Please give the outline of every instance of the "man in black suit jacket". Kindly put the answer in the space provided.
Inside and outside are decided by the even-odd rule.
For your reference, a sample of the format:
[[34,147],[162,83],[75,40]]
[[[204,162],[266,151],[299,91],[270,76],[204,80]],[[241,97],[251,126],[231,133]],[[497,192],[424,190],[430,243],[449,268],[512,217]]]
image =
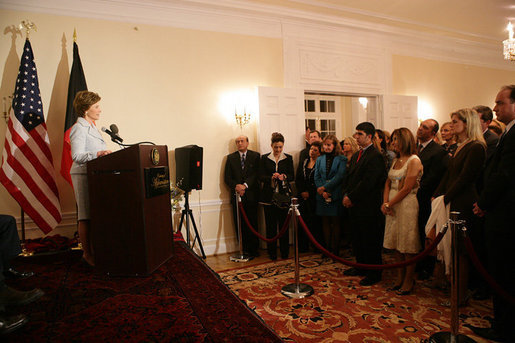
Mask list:
[[26,278],[35,274],[31,272],[21,272],[17,271],[10,266],[10,262],[21,252],[21,247],[15,220],[12,216],[6,215],[0,215],[0,335],[6,334],[23,326],[27,321],[26,315],[17,315],[6,317],[3,316],[5,307],[25,305],[37,300],[44,294],[42,290],[36,289],[25,291],[20,291],[6,285],[4,281],[5,277],[16,278]]
[[481,128],[483,132],[483,136],[485,140],[487,145],[487,149],[486,154],[487,152],[486,160],[488,160],[493,154],[496,148],[499,138],[499,136],[488,128],[491,123],[493,119],[493,111],[487,106],[480,105],[473,108],[477,111],[479,115]]
[[[240,195],[245,213],[246,213],[250,223],[255,230],[258,230],[257,215],[257,205],[259,198],[259,172],[260,154],[254,151],[248,150],[249,141],[247,136],[238,136],[235,140],[237,151],[228,155],[225,167],[224,180],[231,192],[231,201],[233,208],[233,216],[237,233],[237,220],[236,207],[237,205],[235,197],[236,192]],[[248,254],[252,257],[259,256],[258,250],[259,240],[251,231],[241,215],[242,244],[244,252]]]
[[303,161],[309,157],[309,152],[311,144],[316,141],[321,142],[322,142],[321,133],[317,130],[311,130],[309,134],[309,143],[306,144],[306,148],[302,149],[299,155],[299,164],[297,169],[297,173],[296,176],[302,169],[302,165]]
[[[437,121],[433,119],[429,119],[421,122],[416,134],[418,142],[418,155],[423,165],[423,173],[417,195],[417,199],[419,203],[419,214],[418,219],[419,237],[423,248],[425,244],[425,227],[431,212],[431,199],[443,176],[446,170],[449,156],[444,148],[433,140],[439,129],[439,125]],[[429,257],[421,261],[417,266],[417,270],[420,278],[425,279],[431,275],[434,265],[434,258]]]
[[[367,264],[382,264],[381,254],[384,235],[383,218],[380,209],[383,200],[382,195],[386,179],[386,165],[381,153],[373,146],[372,141],[375,134],[375,128],[373,124],[368,122],[358,124],[354,137],[361,149],[353,155],[350,162],[349,170],[344,181],[343,188],[344,192],[343,205],[349,209],[349,216],[352,233],[352,242],[357,262]],[[345,275],[362,275],[366,277],[360,281],[360,285],[367,286],[377,283],[381,280],[381,270],[368,270],[351,268],[345,271]]]
[[[513,297],[515,297],[515,288],[512,281],[515,270],[515,232],[514,228],[515,216],[515,85],[502,87],[496,98],[494,110],[498,120],[507,125],[505,131],[499,140],[498,146],[486,166],[484,187],[479,200],[474,206],[474,213],[480,216],[486,215],[485,224],[486,243],[488,258],[489,271],[498,284]],[[494,292],[493,298],[494,312],[494,321],[491,328],[485,329],[470,327],[477,334],[491,340],[510,342],[515,342],[515,305]]]

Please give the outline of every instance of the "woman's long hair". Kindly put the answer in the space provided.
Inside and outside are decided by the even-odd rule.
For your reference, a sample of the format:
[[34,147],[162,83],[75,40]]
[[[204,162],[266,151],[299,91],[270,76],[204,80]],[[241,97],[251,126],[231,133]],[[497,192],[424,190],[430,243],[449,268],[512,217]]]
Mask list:
[[396,151],[397,158],[401,154],[409,156],[416,154],[417,149],[416,148],[416,142],[413,133],[407,128],[403,127],[397,129],[393,131],[391,136],[393,142],[393,139],[395,136],[400,152]]
[[[336,136],[332,134],[328,134],[330,135],[325,136],[323,140],[323,142],[328,141],[332,142],[334,146],[333,153],[335,156],[340,155],[342,154],[342,150],[338,140]],[[326,151],[322,152],[325,153],[325,152]]]
[[[360,149],[356,141],[353,137],[349,136],[343,140],[343,143],[347,142],[351,147],[351,151],[350,156],[351,156]],[[343,147],[342,148],[343,150]],[[343,154],[343,151],[342,152]]]
[[474,110],[470,108],[463,108],[451,113],[451,118],[455,115],[466,124],[466,131],[468,139],[472,141],[478,141],[486,146],[486,142],[485,142],[481,128],[479,117],[478,113]]

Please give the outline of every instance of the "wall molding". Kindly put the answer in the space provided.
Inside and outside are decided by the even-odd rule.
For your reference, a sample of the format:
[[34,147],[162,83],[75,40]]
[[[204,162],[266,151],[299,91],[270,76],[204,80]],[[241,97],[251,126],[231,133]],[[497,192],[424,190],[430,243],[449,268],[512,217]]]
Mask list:
[[[152,0],[143,2],[134,0],[3,0],[0,4],[0,8],[22,11],[29,11],[70,16],[193,29],[286,39],[292,35],[319,39],[327,34],[348,37],[341,42],[367,43],[377,49],[385,49],[387,53],[426,58],[428,59],[514,71],[515,65],[502,59],[502,44],[491,37],[485,37],[459,32],[464,38],[458,38],[449,36],[337,16],[327,15],[271,5],[260,4],[239,0],[219,0],[215,2],[210,0]],[[388,19],[403,25],[405,21],[390,17]],[[297,27],[297,32],[292,32],[288,27]],[[478,38],[494,42],[477,42]],[[311,0],[300,0],[299,2],[311,3]],[[376,13],[376,17],[382,16]],[[344,10],[349,11],[345,6]]]

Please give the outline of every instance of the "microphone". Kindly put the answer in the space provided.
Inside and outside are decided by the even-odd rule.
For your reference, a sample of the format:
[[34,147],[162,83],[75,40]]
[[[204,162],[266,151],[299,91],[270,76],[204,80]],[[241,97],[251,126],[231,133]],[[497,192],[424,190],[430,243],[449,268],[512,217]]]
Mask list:
[[104,127],[101,128],[102,131],[108,134],[111,138],[113,142],[123,142],[123,140],[122,138],[118,136],[118,129],[116,125],[114,124],[113,123],[110,127],[111,130],[108,129]]

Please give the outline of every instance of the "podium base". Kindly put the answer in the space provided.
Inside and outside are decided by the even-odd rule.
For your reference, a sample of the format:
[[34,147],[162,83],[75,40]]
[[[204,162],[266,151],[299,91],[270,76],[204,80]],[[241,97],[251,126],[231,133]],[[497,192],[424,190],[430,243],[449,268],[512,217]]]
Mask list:
[[297,299],[304,298],[313,294],[314,292],[313,288],[311,286],[304,284],[288,284],[281,289],[281,293],[286,296],[290,298],[295,298]]
[[240,253],[230,256],[230,261],[235,262],[247,262],[253,259],[253,257],[249,255],[245,254],[239,254]]
[[475,343],[476,341],[463,334],[457,334],[459,335],[453,337],[453,335],[449,332],[439,332],[432,335],[429,340],[430,343]]

